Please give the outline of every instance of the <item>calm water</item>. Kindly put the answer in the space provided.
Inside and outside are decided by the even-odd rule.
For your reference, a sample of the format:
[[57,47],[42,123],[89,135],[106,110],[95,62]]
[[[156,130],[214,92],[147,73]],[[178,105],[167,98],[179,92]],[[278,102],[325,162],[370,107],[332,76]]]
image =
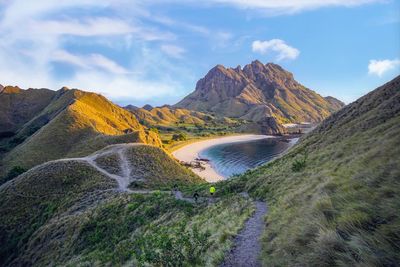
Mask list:
[[239,174],[243,173],[249,169],[256,167],[265,163],[280,155],[297,142],[298,138],[291,139],[290,142],[281,141],[277,138],[267,138],[269,139],[264,139],[246,142],[216,145],[200,152],[200,157],[208,159],[218,173],[225,177],[229,177],[235,174]]

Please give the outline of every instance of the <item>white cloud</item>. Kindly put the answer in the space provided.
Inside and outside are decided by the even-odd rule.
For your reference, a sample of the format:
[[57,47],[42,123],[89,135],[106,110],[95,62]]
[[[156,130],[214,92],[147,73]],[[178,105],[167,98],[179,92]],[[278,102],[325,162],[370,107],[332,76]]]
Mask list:
[[118,19],[114,19],[101,17],[95,18],[90,18],[80,21],[76,19],[60,20],[36,21],[30,24],[30,29],[33,33],[38,34],[67,35],[86,36],[109,35],[118,35],[130,33],[134,32],[135,30],[132,26],[125,22]]
[[85,60],[81,57],[74,55],[64,50],[58,50],[54,52],[51,58],[52,61],[58,62],[62,62],[77,66],[83,68],[89,68],[89,66]]
[[280,61],[286,59],[293,60],[297,58],[299,56],[300,52],[299,50],[286,44],[283,40],[277,39],[274,39],[266,41],[261,41],[257,40],[252,43],[252,51],[264,55],[272,53],[276,54],[276,60]]
[[384,60],[370,60],[369,63],[368,68],[369,74],[373,74],[376,75],[380,77],[384,75],[385,73],[398,67],[399,65],[400,67],[400,60],[398,59],[388,60],[390,59],[386,59]]
[[231,5],[235,6],[239,8],[250,9],[256,9],[265,11],[274,15],[287,14],[294,13],[306,10],[311,10],[326,7],[338,6],[349,7],[356,6],[378,2],[384,2],[384,0],[286,0],[282,1],[272,0],[204,0],[205,3]]
[[185,49],[179,46],[173,45],[161,45],[161,50],[168,55],[175,58],[182,58],[183,54],[185,53]]
[[93,65],[110,72],[110,73],[119,74],[126,74],[130,72],[112,60],[100,54],[91,54],[89,60]]
[[[141,50],[147,46],[154,47],[151,43],[155,42],[176,40],[176,36],[170,32],[143,21],[139,9],[135,10],[136,1],[116,0],[43,0],[33,3],[19,0],[5,2],[1,7],[0,30],[3,34],[0,37],[0,71],[1,83],[21,86],[23,88],[40,88],[44,87],[55,89],[65,86],[101,93],[114,100],[133,101],[137,99],[156,99],[177,94],[182,89],[182,85],[169,77],[176,77],[176,73],[184,73],[189,76],[186,70],[179,70],[175,67],[166,66],[168,58],[156,49],[144,52]],[[72,65],[71,71],[60,73],[55,62]],[[117,62],[123,52],[127,54],[123,66]],[[79,10],[79,16],[70,16],[75,10]],[[175,55],[180,53],[177,49]]]
[[51,58],[52,61],[62,62],[77,66],[84,69],[101,69],[110,73],[119,74],[125,74],[129,73],[129,71],[112,60],[100,54],[80,55],[75,55],[68,52],[64,50],[58,50],[54,52]]

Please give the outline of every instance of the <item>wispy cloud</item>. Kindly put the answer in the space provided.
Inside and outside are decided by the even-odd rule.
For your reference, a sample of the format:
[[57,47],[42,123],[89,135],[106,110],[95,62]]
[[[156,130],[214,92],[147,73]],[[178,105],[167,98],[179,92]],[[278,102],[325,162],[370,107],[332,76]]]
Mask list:
[[265,55],[272,54],[276,56],[276,60],[278,61],[287,59],[292,60],[296,59],[299,56],[300,52],[299,50],[286,44],[285,41],[278,39],[274,39],[270,40],[264,41],[257,40],[252,43],[252,51],[255,52]]
[[226,5],[237,6],[235,7],[246,9],[255,9],[262,10],[272,15],[288,14],[300,12],[306,10],[310,10],[327,7],[341,6],[346,7],[350,7],[368,4],[378,2],[384,2],[384,0],[319,0],[287,0],[283,1],[271,0],[204,0],[203,3]]
[[[0,38],[0,71],[1,83],[18,85],[24,87],[45,87],[56,89],[63,85],[101,93],[115,100],[153,99],[176,94],[182,89],[182,85],[172,80],[169,76],[176,76],[177,68],[163,66],[168,63],[168,57],[159,52],[150,50],[159,49],[157,43],[176,40],[176,36],[168,30],[142,21],[140,15],[141,9],[135,9],[137,3],[123,0],[67,0],[61,0],[57,1],[45,0],[32,4],[19,0],[8,2],[1,6],[0,30],[3,34]],[[176,56],[182,55],[184,51],[172,46],[169,49],[170,54]],[[55,69],[68,65],[67,72],[60,72]],[[116,46],[112,46],[102,42],[105,40]],[[127,15],[125,9],[133,9]],[[127,55],[121,59],[118,53]],[[78,11],[79,16],[72,15]],[[145,47],[150,47],[143,52]]]
[[161,45],[161,50],[168,55],[175,58],[179,58],[178,59],[182,58],[184,53],[185,53],[185,49],[179,46],[173,45]]
[[386,73],[399,67],[400,65],[400,59],[394,59],[392,60],[386,59],[384,60],[371,60],[369,61],[368,70],[369,74],[371,74],[376,75],[380,77],[384,75]]
[[91,70],[100,69],[110,73],[117,74],[125,74],[129,73],[129,71],[112,60],[100,54],[93,54],[81,56],[75,55],[68,52],[64,50],[58,50],[52,55],[51,60],[53,61],[66,63],[71,64],[84,69]]

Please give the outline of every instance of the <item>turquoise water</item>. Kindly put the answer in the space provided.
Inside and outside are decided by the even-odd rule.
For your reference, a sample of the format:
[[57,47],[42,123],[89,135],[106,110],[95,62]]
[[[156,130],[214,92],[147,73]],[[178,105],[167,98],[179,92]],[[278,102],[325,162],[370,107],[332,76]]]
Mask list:
[[261,165],[271,160],[280,155],[297,142],[298,138],[290,139],[288,143],[278,138],[267,138],[269,139],[264,139],[245,142],[223,144],[214,146],[204,150],[199,153],[200,157],[208,159],[216,171],[221,175],[227,178],[233,175],[243,173],[248,170]]

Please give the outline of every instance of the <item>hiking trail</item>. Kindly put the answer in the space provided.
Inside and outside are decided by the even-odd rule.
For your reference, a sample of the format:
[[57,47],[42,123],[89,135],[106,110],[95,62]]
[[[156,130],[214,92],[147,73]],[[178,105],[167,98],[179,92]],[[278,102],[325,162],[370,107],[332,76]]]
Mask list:
[[[234,239],[234,243],[232,249],[226,254],[223,262],[219,267],[240,267],[244,266],[249,267],[257,267],[261,266],[261,261],[260,263],[259,257],[261,250],[261,244],[259,239],[263,232],[265,228],[264,218],[268,210],[265,202],[255,201],[256,210],[253,214],[245,223],[244,227]],[[240,193],[244,197],[248,197],[248,193]]]

